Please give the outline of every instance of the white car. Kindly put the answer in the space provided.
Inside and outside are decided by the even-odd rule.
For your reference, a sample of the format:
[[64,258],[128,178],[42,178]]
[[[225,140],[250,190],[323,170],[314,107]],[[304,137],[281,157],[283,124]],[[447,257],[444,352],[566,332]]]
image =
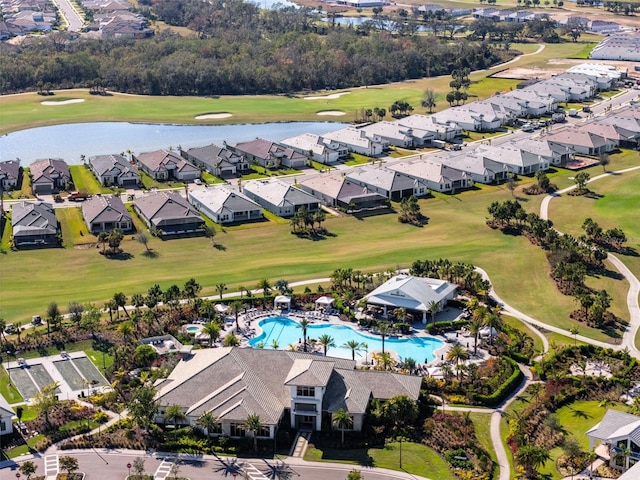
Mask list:
[[202,181],[200,179],[196,178],[194,181],[195,184],[198,185],[202,185]]

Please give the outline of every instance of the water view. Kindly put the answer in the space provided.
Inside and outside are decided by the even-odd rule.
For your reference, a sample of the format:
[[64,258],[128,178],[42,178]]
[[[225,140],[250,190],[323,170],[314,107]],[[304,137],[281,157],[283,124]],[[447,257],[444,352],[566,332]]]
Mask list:
[[[382,342],[381,337],[363,333],[348,326],[324,323],[310,325],[307,329],[307,339],[316,339],[326,333],[334,339],[337,348],[329,348],[327,354],[331,356],[350,359],[352,354],[350,349],[341,346],[351,340],[367,344],[369,350],[356,353],[356,359],[364,359],[365,354],[371,362],[371,352],[382,351]],[[265,348],[273,349],[275,341],[279,349],[286,349],[289,345],[302,341],[302,331],[298,322],[287,317],[273,317],[258,322],[263,332],[248,343],[253,347],[257,347],[261,342]],[[434,361],[434,356],[433,352],[443,346],[443,342],[433,337],[391,338],[386,337],[385,342],[385,351],[394,351],[401,359],[412,358],[420,363]]]
[[229,144],[251,140],[260,137],[275,141],[306,133],[322,134],[342,128],[347,124],[328,122],[300,122],[205,126],[199,125],[182,125],[144,124],[120,122],[98,122],[93,123],[67,124],[35,128],[10,133],[0,137],[0,161],[20,159],[24,167],[39,158],[61,158],[71,165],[82,163],[81,155],[88,157],[96,155],[120,153],[129,151],[137,153],[171,147],[175,149],[180,145],[184,148],[202,146],[212,143],[220,145],[225,141]]

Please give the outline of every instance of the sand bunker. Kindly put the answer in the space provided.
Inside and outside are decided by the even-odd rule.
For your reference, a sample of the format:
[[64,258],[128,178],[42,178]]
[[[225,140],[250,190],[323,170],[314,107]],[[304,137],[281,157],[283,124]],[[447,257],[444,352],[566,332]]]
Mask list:
[[196,120],[215,119],[222,119],[232,117],[232,114],[227,112],[221,112],[217,113],[211,113],[199,115],[195,117]]
[[52,101],[42,101],[41,104],[45,106],[67,105],[70,104],[81,103],[85,101],[84,99],[68,99],[70,100]]
[[327,111],[323,111],[317,112],[317,115],[320,116],[341,116],[345,115],[345,112],[340,111],[336,110],[331,110]]
[[322,96],[311,96],[305,97],[302,99],[307,100],[329,100],[336,99],[344,95],[350,94],[350,92],[340,92],[342,93],[338,93]]

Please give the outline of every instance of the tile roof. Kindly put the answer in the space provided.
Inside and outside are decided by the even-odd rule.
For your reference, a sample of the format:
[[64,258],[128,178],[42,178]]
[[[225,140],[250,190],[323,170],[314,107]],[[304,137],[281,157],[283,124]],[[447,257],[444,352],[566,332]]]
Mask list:
[[97,156],[93,156],[89,158],[89,162],[95,172],[100,176],[105,174],[116,168],[120,170],[121,174],[131,172],[138,174],[138,167],[130,163],[126,158],[121,155],[101,155]]
[[393,277],[377,288],[365,296],[368,302],[378,305],[382,305],[405,308],[418,311],[429,311],[431,301],[440,302],[453,291],[457,290],[457,285],[441,280],[413,276],[402,274]]
[[39,183],[46,182],[44,183],[54,182],[53,176],[58,175],[62,178],[68,181],[71,179],[69,169],[65,161],[61,159],[40,159],[33,162],[30,166],[30,173],[33,179],[33,183]]
[[142,197],[139,197],[134,200],[134,204],[145,217],[154,222],[175,218],[192,218],[195,220],[201,219],[200,214],[190,205],[188,201],[179,194],[172,191],[162,191],[148,194]]
[[366,165],[348,173],[347,178],[380,188],[390,192],[404,190],[413,189],[417,181],[406,175],[385,167],[375,167]]
[[5,177],[10,180],[17,180],[19,176],[20,168],[20,162],[15,160],[10,160],[8,161],[0,162],[0,178]]
[[156,150],[156,151],[141,153],[135,157],[139,162],[147,167],[151,171],[156,172],[166,169],[166,165],[172,163],[176,165],[176,169],[180,172],[189,171],[196,171],[199,169],[177,154],[173,152],[165,150]]
[[263,199],[273,205],[281,207],[288,205],[306,205],[312,203],[318,203],[318,199],[296,187],[279,180],[255,180],[243,183],[243,190],[251,193]]
[[207,188],[197,189],[190,192],[191,199],[199,202],[211,211],[219,215],[223,215],[226,212],[234,213],[255,210],[262,210],[261,206],[247,197],[242,193],[233,189],[225,184]]

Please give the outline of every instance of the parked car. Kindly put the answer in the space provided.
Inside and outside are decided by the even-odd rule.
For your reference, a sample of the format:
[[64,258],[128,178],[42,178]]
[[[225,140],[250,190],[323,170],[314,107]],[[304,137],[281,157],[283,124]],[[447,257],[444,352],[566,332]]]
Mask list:
[[203,184],[201,183],[203,182],[199,179],[197,177],[194,181],[194,184],[199,185]]
[[34,325],[41,325],[42,323],[42,319],[40,315],[34,315],[33,317],[32,315],[32,319],[31,323]]
[[533,124],[531,123],[526,123],[522,126],[522,130],[525,132],[531,132],[535,129]]
[[4,332],[7,334],[12,334],[16,332],[16,328],[14,324],[11,323],[6,325],[5,330]]

